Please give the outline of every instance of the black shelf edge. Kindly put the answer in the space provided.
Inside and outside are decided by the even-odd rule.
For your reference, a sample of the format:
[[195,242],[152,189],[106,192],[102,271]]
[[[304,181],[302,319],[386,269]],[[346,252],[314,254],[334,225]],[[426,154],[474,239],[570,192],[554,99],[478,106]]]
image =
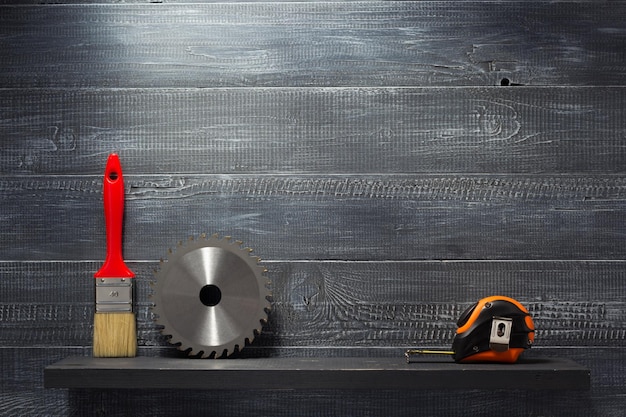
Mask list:
[[590,386],[590,370],[568,359],[548,359],[536,358],[520,360],[517,364],[468,364],[422,362],[407,364],[403,358],[299,358],[223,359],[215,360],[160,358],[150,357],[118,358],[69,357],[44,368],[44,387],[49,388],[92,389],[194,389],[221,390],[235,387],[239,390],[294,389],[397,389],[408,390],[425,389],[588,390]]

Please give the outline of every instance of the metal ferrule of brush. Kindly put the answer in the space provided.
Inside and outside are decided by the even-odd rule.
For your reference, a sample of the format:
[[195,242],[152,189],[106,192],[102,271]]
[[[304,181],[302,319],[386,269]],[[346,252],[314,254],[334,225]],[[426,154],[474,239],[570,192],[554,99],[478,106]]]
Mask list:
[[95,304],[96,312],[133,312],[133,279],[127,278],[97,278],[95,290],[96,302]]

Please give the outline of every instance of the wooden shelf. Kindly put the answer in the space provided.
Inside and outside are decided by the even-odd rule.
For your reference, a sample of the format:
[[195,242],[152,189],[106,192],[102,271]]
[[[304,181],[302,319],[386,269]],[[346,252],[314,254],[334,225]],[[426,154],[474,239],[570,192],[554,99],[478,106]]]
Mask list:
[[44,368],[44,384],[46,388],[93,389],[130,389],[134,388],[153,389],[163,388],[174,389],[330,389],[503,389],[541,390],[590,389],[590,370],[568,359],[524,359],[515,364],[458,364],[451,362],[422,362],[407,364],[402,356],[395,358],[294,358],[205,360],[144,357],[122,358],[69,357]]

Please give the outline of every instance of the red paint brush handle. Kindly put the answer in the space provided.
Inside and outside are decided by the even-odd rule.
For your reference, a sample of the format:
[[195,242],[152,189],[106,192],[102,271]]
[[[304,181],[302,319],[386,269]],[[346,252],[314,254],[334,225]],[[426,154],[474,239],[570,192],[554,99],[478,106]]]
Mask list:
[[122,233],[124,210],[124,185],[121,164],[117,154],[111,154],[108,159],[105,171],[103,190],[104,209],[106,230],[107,252],[105,261],[103,265],[95,275],[95,278],[133,278],[135,275],[126,265],[123,259],[122,252]]

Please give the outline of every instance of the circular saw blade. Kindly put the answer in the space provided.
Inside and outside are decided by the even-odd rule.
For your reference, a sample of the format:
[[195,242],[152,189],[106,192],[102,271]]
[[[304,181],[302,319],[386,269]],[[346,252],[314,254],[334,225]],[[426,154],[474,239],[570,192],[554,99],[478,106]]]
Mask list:
[[234,242],[228,237],[220,238],[216,235],[209,238],[204,235],[197,239],[191,239],[185,244],[179,244],[178,248],[170,253],[166,261],[162,261],[154,288],[152,309],[157,323],[163,326],[161,333],[170,336],[170,343],[179,345],[178,350],[189,351],[190,356],[200,355],[204,358],[228,356],[237,349],[242,350],[246,342],[251,342],[267,320],[267,311],[271,307],[268,299],[271,295],[268,289],[269,282],[264,275],[265,269],[258,265],[259,259],[250,255],[251,249],[242,247],[240,242]]

